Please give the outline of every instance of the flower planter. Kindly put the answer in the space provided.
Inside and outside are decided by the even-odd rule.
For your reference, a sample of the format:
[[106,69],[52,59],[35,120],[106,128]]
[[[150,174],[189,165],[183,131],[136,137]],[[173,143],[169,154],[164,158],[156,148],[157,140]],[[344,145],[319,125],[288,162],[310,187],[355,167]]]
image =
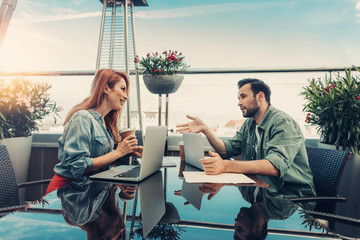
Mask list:
[[168,94],[175,93],[178,89],[183,81],[184,77],[183,75],[176,74],[174,75],[165,75],[147,76],[143,76],[143,78],[145,85],[150,92],[154,94]]
[[358,143],[360,140],[360,134],[358,134],[357,126],[360,124],[360,98],[359,94],[360,90],[360,84],[359,79],[360,69],[354,66],[358,74],[352,74],[351,69],[345,69],[345,76],[338,75],[316,79],[314,78],[309,81],[309,85],[305,86],[301,95],[305,96],[305,100],[304,111],[308,113],[305,121],[311,125],[316,127],[322,140],[331,143],[338,142],[340,146],[349,146],[353,152],[360,153],[360,147]]
[[27,181],[29,165],[31,151],[32,141],[32,136],[28,136],[30,137],[21,137],[7,138],[0,140],[0,145],[4,145],[6,146],[9,153],[10,159],[12,163],[15,173],[16,179],[18,183],[26,182]]

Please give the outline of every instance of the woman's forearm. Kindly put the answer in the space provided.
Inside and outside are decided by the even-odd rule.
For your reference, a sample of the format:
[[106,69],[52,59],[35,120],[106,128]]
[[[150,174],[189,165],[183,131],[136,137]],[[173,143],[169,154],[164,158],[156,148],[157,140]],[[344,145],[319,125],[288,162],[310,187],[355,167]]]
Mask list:
[[100,169],[100,168],[110,164],[121,157],[124,156],[120,151],[113,150],[113,151],[108,153],[104,155],[99,157],[93,158],[93,166],[89,168],[86,169],[85,172],[86,173]]

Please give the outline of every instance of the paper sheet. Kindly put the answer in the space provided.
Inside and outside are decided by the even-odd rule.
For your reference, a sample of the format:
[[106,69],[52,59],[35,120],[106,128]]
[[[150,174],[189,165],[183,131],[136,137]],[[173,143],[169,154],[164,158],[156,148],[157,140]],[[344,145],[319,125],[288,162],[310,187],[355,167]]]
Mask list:
[[241,184],[245,184],[243,183],[249,184],[254,183],[256,182],[243,174],[231,173],[223,173],[216,175],[206,175],[205,172],[199,171],[184,171],[183,174],[186,182],[191,183],[222,183]]

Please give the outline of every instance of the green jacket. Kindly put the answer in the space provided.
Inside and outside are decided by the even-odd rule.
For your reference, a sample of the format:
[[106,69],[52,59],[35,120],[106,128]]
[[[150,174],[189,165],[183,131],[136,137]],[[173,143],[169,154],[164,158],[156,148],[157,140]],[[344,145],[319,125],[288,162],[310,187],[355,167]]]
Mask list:
[[258,176],[275,189],[279,193],[297,197],[308,196],[316,196],[312,173],[309,166],[305,145],[305,140],[297,123],[288,115],[270,105],[263,119],[259,125],[258,129],[260,136],[260,141],[257,146],[257,153],[255,147],[257,140],[255,132],[256,124],[255,120],[252,118],[247,119],[241,128],[234,137],[224,142],[226,147],[227,152],[226,157],[236,156],[241,154],[243,160],[251,160],[266,159],[270,161],[279,172],[279,177],[263,176]]

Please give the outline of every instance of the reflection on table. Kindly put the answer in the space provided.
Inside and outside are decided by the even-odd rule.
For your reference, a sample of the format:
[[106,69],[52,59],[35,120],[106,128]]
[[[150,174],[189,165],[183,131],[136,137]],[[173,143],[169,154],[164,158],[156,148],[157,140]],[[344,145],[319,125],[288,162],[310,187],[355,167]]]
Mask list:
[[[8,213],[0,218],[0,238],[7,239],[37,239],[49,238],[54,239],[132,239],[257,239],[306,239],[310,237],[333,239],[337,236],[315,228],[321,226],[312,221],[302,212],[301,207],[311,209],[313,205],[302,206],[296,205],[289,201],[287,196],[277,193],[258,176],[249,176],[257,182],[251,185],[241,186],[230,184],[211,184],[207,183],[195,184],[186,183],[182,176],[182,170],[191,168],[181,162],[176,156],[170,159],[177,163],[177,168],[165,168],[138,184],[122,182],[93,182],[83,187],[68,185],[37,200],[43,200],[38,204],[30,203],[30,207],[21,212]],[[308,226],[304,225],[304,221],[312,226],[311,231]]]

